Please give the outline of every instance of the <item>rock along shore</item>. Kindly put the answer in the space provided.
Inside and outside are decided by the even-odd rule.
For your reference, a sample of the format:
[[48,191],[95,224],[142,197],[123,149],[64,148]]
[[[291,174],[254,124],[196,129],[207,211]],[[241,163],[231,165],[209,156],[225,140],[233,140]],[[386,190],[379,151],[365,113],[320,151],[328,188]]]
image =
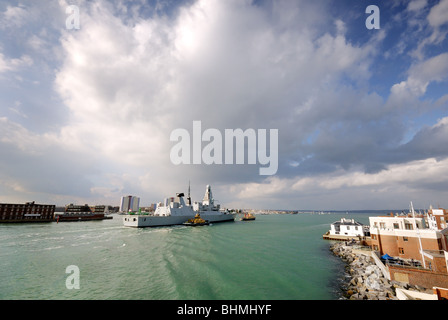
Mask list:
[[380,269],[375,263],[372,257],[366,255],[352,253],[353,246],[347,245],[343,242],[338,242],[331,245],[330,250],[337,256],[347,263],[346,270],[349,276],[349,282],[343,286],[344,295],[346,299],[355,300],[399,300],[396,296],[396,288],[400,288],[408,290],[412,290],[426,293],[426,289],[395,281],[390,281],[384,277]]

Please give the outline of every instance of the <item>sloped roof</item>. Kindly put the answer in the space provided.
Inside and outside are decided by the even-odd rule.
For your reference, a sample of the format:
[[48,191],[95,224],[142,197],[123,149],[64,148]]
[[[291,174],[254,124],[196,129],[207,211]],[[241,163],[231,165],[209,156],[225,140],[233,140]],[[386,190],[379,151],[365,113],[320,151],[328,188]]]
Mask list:
[[363,224],[359,222],[355,221],[352,219],[345,219],[342,221],[340,220],[333,223],[333,225],[347,225],[352,226],[350,225],[357,226],[363,226]]

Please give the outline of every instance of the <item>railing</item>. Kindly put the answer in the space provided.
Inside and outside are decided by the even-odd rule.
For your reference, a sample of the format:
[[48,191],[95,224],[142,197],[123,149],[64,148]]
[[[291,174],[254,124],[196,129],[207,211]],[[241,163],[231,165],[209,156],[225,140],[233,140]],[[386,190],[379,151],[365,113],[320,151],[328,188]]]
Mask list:
[[375,262],[375,263],[380,269],[383,275],[386,279],[391,280],[390,274],[388,270],[379,257],[379,252],[377,251],[372,251],[371,254],[371,256]]
[[414,269],[425,270],[429,271],[432,269],[428,268],[424,268],[420,263],[421,262],[416,263],[418,262],[411,263],[413,262],[396,261],[392,261],[386,260],[385,265],[389,267],[389,266],[393,267],[397,267],[405,269]]
[[356,250],[372,251],[371,247],[369,246],[353,245],[352,248]]

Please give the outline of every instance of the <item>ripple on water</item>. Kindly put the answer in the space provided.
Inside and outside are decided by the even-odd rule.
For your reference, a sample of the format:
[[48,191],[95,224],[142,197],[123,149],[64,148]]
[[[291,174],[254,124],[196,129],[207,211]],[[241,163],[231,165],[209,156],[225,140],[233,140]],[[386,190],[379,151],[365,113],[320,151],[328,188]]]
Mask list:
[[[291,299],[328,299],[336,295],[326,292],[331,279],[338,277],[339,270],[333,266],[334,262],[328,250],[323,250],[322,236],[326,223],[338,218],[316,215],[271,215],[258,217],[254,222],[243,222],[225,223],[193,228],[184,226],[136,229],[122,227],[121,219],[105,220],[98,223],[90,222],[59,223],[42,226],[20,226],[1,228],[0,240],[0,277],[2,287],[0,297],[58,299]],[[81,290],[67,290],[65,286],[66,275],[65,268],[69,265],[76,265],[80,268]]]

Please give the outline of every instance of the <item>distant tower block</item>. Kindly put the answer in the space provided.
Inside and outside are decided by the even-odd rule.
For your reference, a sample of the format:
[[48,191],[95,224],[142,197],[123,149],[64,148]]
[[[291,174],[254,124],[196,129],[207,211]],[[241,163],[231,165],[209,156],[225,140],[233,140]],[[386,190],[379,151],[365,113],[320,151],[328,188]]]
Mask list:
[[120,209],[121,212],[138,211],[139,209],[139,204],[140,198],[138,197],[133,196],[129,195],[130,196],[124,196],[121,198]]

